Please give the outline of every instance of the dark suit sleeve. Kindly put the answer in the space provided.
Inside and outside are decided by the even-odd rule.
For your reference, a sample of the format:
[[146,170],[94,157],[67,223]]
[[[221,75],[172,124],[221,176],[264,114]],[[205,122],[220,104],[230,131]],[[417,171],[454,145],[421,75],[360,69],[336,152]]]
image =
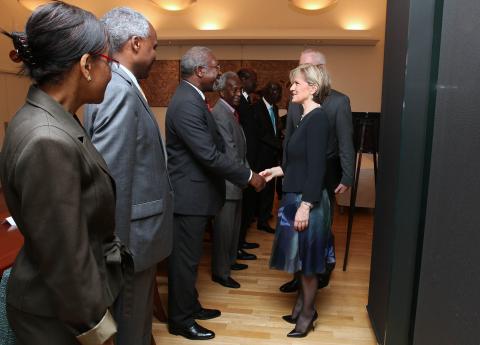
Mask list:
[[41,276],[50,290],[53,304],[59,319],[71,328],[75,336],[90,329],[100,321],[106,312],[105,301],[103,301],[103,287],[98,267],[89,243],[88,226],[81,203],[82,195],[82,176],[85,172],[84,163],[77,147],[67,135],[50,127],[46,133],[35,135],[35,139],[25,146],[13,172],[13,181],[21,203],[21,220],[20,227],[33,262],[37,265]]
[[136,160],[136,152],[138,119],[135,110],[139,102],[138,97],[129,86],[110,82],[103,104],[88,107],[85,116],[85,122],[89,124],[87,130],[91,136],[92,142],[106,162],[111,173],[115,180],[118,198],[116,204],[116,232],[123,243],[128,246],[130,237],[132,198],[132,190],[134,167]]
[[307,149],[306,158],[307,168],[302,196],[302,200],[311,203],[315,203],[320,202],[325,184],[325,179],[327,152],[329,126],[327,116],[324,111],[320,111],[317,113],[309,115],[313,117],[307,125],[308,127],[306,133],[306,145]]
[[341,184],[348,186],[351,186],[353,182],[354,169],[355,163],[355,151],[353,143],[353,128],[351,108],[349,98],[346,96],[342,96],[340,103],[337,108],[336,121],[336,128],[335,128],[338,140],[340,163],[341,163],[342,173]]
[[[198,104],[191,102],[181,102],[178,105],[171,119],[174,125],[177,134],[204,168],[217,175],[239,186],[243,187],[247,186],[250,175],[250,170],[241,164],[231,159],[225,154],[219,151],[210,133],[203,107]],[[215,122],[212,116],[212,122],[215,126]]]

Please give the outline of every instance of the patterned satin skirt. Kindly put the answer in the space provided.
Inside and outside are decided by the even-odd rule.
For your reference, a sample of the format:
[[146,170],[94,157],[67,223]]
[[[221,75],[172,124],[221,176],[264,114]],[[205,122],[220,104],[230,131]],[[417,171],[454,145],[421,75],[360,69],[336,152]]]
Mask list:
[[270,268],[286,271],[290,273],[294,273],[300,271],[304,274],[308,275],[324,273],[326,261],[325,257],[328,246],[328,241],[330,237],[331,220],[330,211],[330,203],[327,191],[324,189],[321,202],[310,211],[308,228],[302,231],[296,231],[294,228],[294,221],[296,212],[301,202],[302,194],[292,193],[284,193],[281,201],[281,205],[278,211],[278,217],[277,224],[270,263]]

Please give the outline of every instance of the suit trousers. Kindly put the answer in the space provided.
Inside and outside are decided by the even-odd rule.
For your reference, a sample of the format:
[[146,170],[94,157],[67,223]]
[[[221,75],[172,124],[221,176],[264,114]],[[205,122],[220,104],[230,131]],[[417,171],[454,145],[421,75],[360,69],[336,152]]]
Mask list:
[[[154,286],[153,282],[156,275],[156,265],[153,266],[140,272],[135,272],[133,279],[133,298],[129,301],[124,298],[124,293],[122,292],[116,302],[114,310],[118,331],[116,335],[116,345],[151,345],[153,305],[153,292]],[[125,308],[129,308],[129,315],[125,317],[124,312]],[[124,303],[130,303],[129,307]]]
[[199,261],[202,255],[203,247],[203,239],[206,226],[210,216],[193,216],[174,214],[173,245],[172,252],[168,260],[168,313],[169,323],[181,327],[187,327],[193,325],[194,321],[192,315],[196,312],[200,311],[202,307],[198,299],[198,293],[196,287]]
[[[77,340],[72,331],[68,329],[66,325],[57,318],[44,317],[24,312],[7,304],[7,315],[10,326],[14,332],[17,345],[77,345],[81,344]],[[81,301],[76,302],[81,303]]]
[[236,261],[239,234],[240,234],[242,200],[226,200],[225,204],[215,218],[213,229],[213,233],[212,274],[221,278],[226,279],[230,276],[231,266]]
[[258,216],[257,225],[267,225],[272,212],[274,198],[275,188],[275,180],[271,180],[271,181],[267,183],[265,187],[262,191],[258,193],[258,205],[257,203]]
[[249,186],[243,190],[242,199],[242,211],[240,231],[239,239],[238,244],[238,249],[241,249],[241,245],[246,241],[246,234],[249,227],[255,216],[258,194],[253,187]]

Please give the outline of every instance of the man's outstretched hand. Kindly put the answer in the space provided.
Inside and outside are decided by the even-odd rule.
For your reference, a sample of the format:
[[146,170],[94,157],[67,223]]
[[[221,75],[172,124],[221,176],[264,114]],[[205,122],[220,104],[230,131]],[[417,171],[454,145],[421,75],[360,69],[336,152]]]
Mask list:
[[258,193],[260,191],[265,188],[266,182],[265,178],[256,173],[252,171],[252,177],[249,183]]

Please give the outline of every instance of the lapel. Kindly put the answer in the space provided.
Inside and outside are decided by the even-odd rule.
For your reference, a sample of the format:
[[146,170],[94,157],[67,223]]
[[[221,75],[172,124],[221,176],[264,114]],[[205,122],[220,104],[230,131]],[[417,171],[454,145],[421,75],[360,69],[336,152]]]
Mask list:
[[222,138],[212,114],[208,108],[207,104],[196,89],[194,87],[184,80],[182,80],[180,86],[185,92],[192,95],[194,99],[201,107],[207,123],[207,126],[217,147],[218,150],[224,153],[225,149],[224,142]]
[[[270,113],[262,97],[262,99],[260,100],[262,103],[264,115],[264,119],[265,118],[268,124],[268,127],[272,135],[272,136],[276,136],[275,131],[271,120]],[[274,115],[276,123],[278,121],[275,115],[275,106],[274,108]]]
[[112,68],[112,73],[115,73],[124,79],[130,86],[134,91],[137,96],[140,100],[147,113],[154,125],[156,129],[158,137],[164,156],[165,166],[167,166],[167,154],[165,144],[161,135],[160,128],[159,130],[158,124],[154,115],[152,111],[145,98],[133,81],[125,72],[122,68],[118,67],[119,68]]
[[105,161],[91,143],[88,136],[76,115],[70,113],[57,102],[47,94],[41,90],[36,85],[32,85],[29,90],[27,97],[27,102],[46,111],[54,120],[60,124],[61,128],[73,138],[77,139],[90,157],[111,177]]

